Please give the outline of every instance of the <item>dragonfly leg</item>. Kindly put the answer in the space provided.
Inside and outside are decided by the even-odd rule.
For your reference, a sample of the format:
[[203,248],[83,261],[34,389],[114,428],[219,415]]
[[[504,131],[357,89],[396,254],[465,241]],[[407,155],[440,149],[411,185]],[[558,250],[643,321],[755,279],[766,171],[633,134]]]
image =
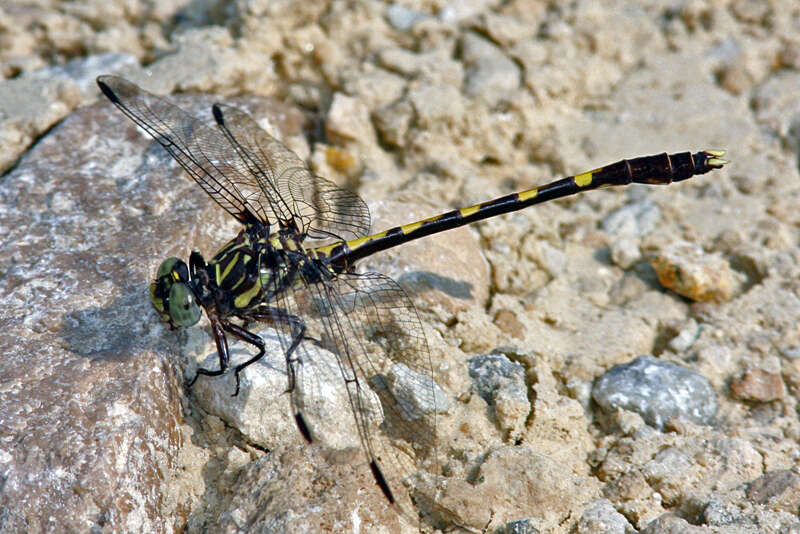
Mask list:
[[[241,318],[246,320],[264,323],[283,324],[290,326],[292,342],[285,352],[289,382],[288,393],[295,389],[295,366],[297,359],[292,356],[296,349],[305,338],[306,326],[302,319],[279,308],[260,307],[242,314]],[[234,335],[259,347],[259,353],[247,361],[239,365],[235,369],[237,380],[237,393],[238,391],[238,373],[243,369],[263,357],[265,349],[261,338],[244,329],[231,324],[232,329],[227,329]],[[258,343],[247,337],[248,335],[258,340]]]
[[[279,308],[262,307],[248,312],[243,318],[254,321],[286,324],[290,326],[292,341],[285,354],[288,379],[289,384],[285,393],[290,393],[294,391],[296,386],[296,373],[295,366],[300,360],[292,355],[303,340],[308,339],[305,335],[306,326],[302,319]],[[299,411],[295,410],[295,421],[299,430],[308,443],[312,442],[311,432],[302,415]],[[237,371],[264,355],[262,347],[262,353],[249,361],[237,367]]]
[[[194,377],[187,385],[190,389],[200,376],[218,376],[223,374],[227,370],[229,359],[229,351],[227,341],[224,330],[225,323],[221,322],[216,315],[209,316],[218,353],[220,368],[217,370],[211,370],[203,368],[199,368]],[[237,381],[237,390],[238,388],[238,379]]]
[[237,396],[240,388],[240,377],[239,373],[246,367],[262,358],[265,354],[265,345],[263,339],[257,335],[235,324],[227,322],[223,324],[224,329],[244,341],[253,345],[259,349],[258,353],[243,363],[238,365],[234,369],[234,373],[236,381],[236,389],[232,396]]

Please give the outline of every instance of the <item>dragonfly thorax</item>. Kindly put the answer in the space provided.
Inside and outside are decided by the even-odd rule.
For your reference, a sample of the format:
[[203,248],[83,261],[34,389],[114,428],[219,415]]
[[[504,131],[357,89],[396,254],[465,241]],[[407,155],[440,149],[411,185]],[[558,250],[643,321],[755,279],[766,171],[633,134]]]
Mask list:
[[267,236],[263,228],[255,228],[251,226],[242,230],[236,238],[226,244],[208,263],[205,269],[208,288],[214,299],[217,312],[221,315],[234,314],[272,301],[275,295],[283,292],[294,286],[303,272],[302,268],[309,260],[302,244],[302,239],[295,234],[279,233]]

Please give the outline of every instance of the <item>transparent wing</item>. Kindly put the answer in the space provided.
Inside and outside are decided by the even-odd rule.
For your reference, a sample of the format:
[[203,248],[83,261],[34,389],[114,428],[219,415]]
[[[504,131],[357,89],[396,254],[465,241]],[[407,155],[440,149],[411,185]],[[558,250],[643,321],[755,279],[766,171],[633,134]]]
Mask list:
[[224,135],[217,129],[192,116],[180,108],[124,79],[116,76],[100,76],[96,81],[105,95],[128,117],[152,136],[222,208],[243,223],[260,220],[268,224],[272,222],[268,216],[271,212],[262,200],[260,187],[253,187],[252,179],[241,175],[231,163],[236,156]]
[[315,240],[333,236],[346,240],[366,236],[370,228],[370,216],[368,208],[361,198],[327,180],[314,175],[296,154],[264,130],[248,115],[237,108],[216,104],[214,115],[239,157],[235,162],[241,175],[253,175],[265,189],[264,194],[270,198],[280,198],[281,202],[272,204],[276,217],[287,220],[293,217],[298,220],[298,226]]
[[218,105],[211,107],[216,123],[198,119],[180,108],[124,79],[116,76],[101,76],[97,80],[102,91],[120,110],[161,144],[202,188],[226,211],[245,224],[258,220],[269,225],[287,226],[294,222],[298,230],[315,238],[336,237],[347,239],[367,235],[370,223],[369,212],[363,201],[356,195],[312,174],[294,153],[259,127],[246,113],[231,107]]
[[[293,405],[302,418],[311,419],[311,414],[304,413],[308,401],[301,397],[305,391],[323,392],[329,390],[328,379],[313,360],[319,357],[311,344],[320,345],[335,355],[337,388],[344,388],[360,446],[366,458],[364,468],[370,470],[380,488],[401,514],[414,520],[418,517],[409,494],[415,476],[424,465],[437,462],[435,416],[437,400],[428,346],[417,312],[407,295],[391,278],[375,273],[358,274],[344,273],[333,279],[308,279],[305,287],[279,294],[272,304],[304,320],[307,338],[294,352],[296,360],[293,364],[297,386],[293,391]],[[278,325],[285,348],[292,344],[292,332],[288,325]],[[315,440],[315,428],[326,425],[325,421],[309,421],[311,440]]]

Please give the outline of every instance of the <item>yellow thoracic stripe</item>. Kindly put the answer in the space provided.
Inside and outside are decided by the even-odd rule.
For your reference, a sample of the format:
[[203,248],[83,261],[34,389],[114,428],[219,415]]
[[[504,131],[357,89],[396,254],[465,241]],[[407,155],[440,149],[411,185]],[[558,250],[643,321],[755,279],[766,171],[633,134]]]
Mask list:
[[241,309],[247,307],[253,299],[257,296],[261,289],[261,281],[260,277],[257,277],[255,283],[251,288],[237,296],[234,301],[234,308]]
[[[221,284],[224,279],[229,275],[231,271],[239,261],[240,253],[236,252],[232,260],[228,263],[226,267],[222,273],[221,278],[218,277],[218,284]],[[217,266],[217,271],[219,270]]]
[[232,291],[236,290],[247,278],[247,274],[243,273],[241,277],[230,289]]

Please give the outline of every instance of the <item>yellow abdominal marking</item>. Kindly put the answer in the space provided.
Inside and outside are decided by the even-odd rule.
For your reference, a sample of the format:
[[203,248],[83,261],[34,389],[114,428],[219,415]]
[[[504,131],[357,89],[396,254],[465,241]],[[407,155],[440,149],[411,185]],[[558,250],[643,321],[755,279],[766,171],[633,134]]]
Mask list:
[[462,209],[460,211],[461,216],[465,218],[477,212],[481,209],[481,205],[477,205]]
[[578,187],[585,187],[591,184],[593,180],[592,177],[595,172],[591,171],[589,172],[580,174],[575,176],[574,179],[575,182]]
[[529,190],[518,193],[519,201],[524,202],[538,196],[539,190],[538,188],[534,188]]
[[352,250],[358,248],[371,241],[385,237],[386,232],[382,232],[377,234],[358,239],[351,241],[346,242],[346,245]]
[[422,226],[424,224],[423,220],[418,222],[412,223],[405,225],[401,227],[401,232],[406,235],[412,233]]

